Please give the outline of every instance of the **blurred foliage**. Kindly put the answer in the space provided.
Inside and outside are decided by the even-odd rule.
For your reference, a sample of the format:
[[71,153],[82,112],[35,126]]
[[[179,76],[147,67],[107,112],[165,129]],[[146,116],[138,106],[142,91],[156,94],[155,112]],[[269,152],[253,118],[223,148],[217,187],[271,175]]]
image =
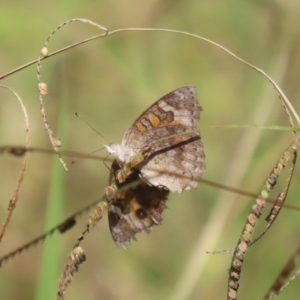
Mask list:
[[[173,33],[155,32],[125,32],[85,44],[43,61],[42,80],[48,84],[49,92],[45,102],[51,127],[56,131],[59,118],[63,118],[66,133],[63,143],[65,149],[89,153],[101,148],[105,141],[73,115],[77,111],[110,142],[120,142],[125,131],[140,113],[161,96],[181,86],[196,85],[203,110],[200,122],[200,128],[207,158],[207,169],[204,178],[257,193],[269,172],[293,138],[291,132],[254,129],[211,129],[216,125],[240,124],[289,125],[286,115],[274,90],[264,78],[216,47],[199,40]],[[135,1],[25,1],[17,0],[0,4],[0,55],[1,75],[6,73],[36,58],[48,35],[62,22],[77,17],[90,19],[110,29],[126,27],[148,27],[177,29],[197,34],[218,42],[244,59],[266,71],[279,85],[299,112],[300,93],[298,79],[300,63],[299,46],[299,1],[225,1],[217,0],[212,3],[192,0],[182,1]],[[164,225],[154,229],[150,236],[141,234],[126,252],[116,248],[110,236],[106,218],[88,234],[83,244],[87,257],[66,295],[67,299],[225,299],[230,255],[208,255],[206,251],[234,248],[251,204],[250,199],[228,193],[200,184],[198,189],[179,195],[171,194],[168,203],[169,210],[164,214]],[[248,252],[243,270],[239,295],[242,300],[261,298],[291,254],[299,244],[299,212],[285,209],[268,234]],[[51,178],[53,163],[57,158],[42,154],[32,153],[20,195],[20,201],[1,246],[1,256],[43,232],[49,191],[53,182]],[[108,180],[108,168],[100,161],[82,159],[69,167],[69,172],[65,174],[63,215],[67,217],[81,207],[101,197]],[[0,270],[1,292],[3,299],[35,299],[38,288],[43,245],[39,245],[4,265]],[[1,84],[10,86],[21,96],[29,112],[32,132],[32,146],[51,148],[39,110],[35,65],[3,79]],[[0,129],[0,145],[24,145],[24,122],[18,104],[7,91],[1,89]],[[20,169],[21,160],[4,154],[0,160],[1,204],[1,221],[6,214],[8,202],[13,192]],[[72,23],[56,33],[49,46],[50,52],[99,33],[97,29],[83,23]],[[217,234],[206,226],[215,217],[217,207],[226,206],[228,202],[231,208],[224,221],[215,227],[222,231],[216,244],[208,244],[203,252],[196,251],[199,242],[203,236],[213,237]],[[84,226],[88,215],[84,215],[78,225],[70,232],[60,236],[56,246],[60,252],[58,264],[62,268],[68,254]],[[194,274],[200,274],[195,286],[185,297],[178,297],[180,282],[190,282],[184,271],[195,253],[204,263],[194,264]],[[299,168],[296,168],[294,179],[287,201],[296,205],[299,193]],[[300,285],[294,282],[276,299],[297,299]],[[67,99],[65,114],[60,112],[62,98]],[[278,182],[278,187],[284,187],[284,178]],[[242,156],[251,148],[251,156]],[[61,221],[59,216],[53,225]]]

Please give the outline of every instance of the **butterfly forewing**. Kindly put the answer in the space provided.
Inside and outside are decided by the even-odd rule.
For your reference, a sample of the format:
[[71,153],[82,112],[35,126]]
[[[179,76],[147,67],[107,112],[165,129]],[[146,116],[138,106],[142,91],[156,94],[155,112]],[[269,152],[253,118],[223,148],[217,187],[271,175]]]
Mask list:
[[177,132],[179,133],[184,129],[188,129],[192,130],[196,129],[197,124],[200,118],[200,111],[202,110],[198,103],[197,96],[197,92],[195,86],[186,86],[188,87],[183,87],[171,92],[160,99],[152,105],[144,112],[135,121],[126,132],[123,138],[122,143],[123,146],[133,149],[137,152],[141,149],[155,143],[156,151],[159,150],[159,145],[158,141]]

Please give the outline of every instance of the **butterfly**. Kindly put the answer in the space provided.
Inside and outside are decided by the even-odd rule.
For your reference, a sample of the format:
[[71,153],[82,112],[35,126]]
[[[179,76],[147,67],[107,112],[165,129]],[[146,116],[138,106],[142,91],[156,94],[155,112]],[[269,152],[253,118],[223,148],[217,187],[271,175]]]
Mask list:
[[109,153],[113,155],[115,159],[112,164],[109,179],[109,185],[106,189],[106,197],[108,201],[108,217],[110,230],[113,240],[118,247],[126,249],[127,244],[140,232],[149,233],[154,225],[159,225],[162,221],[161,215],[166,208],[166,202],[170,191],[180,193],[191,188],[196,188],[201,177],[206,168],[204,151],[199,131],[196,130],[202,109],[198,102],[196,86],[185,86],[173,91],[159,99],[139,116],[126,132],[120,144],[111,144],[105,146]]

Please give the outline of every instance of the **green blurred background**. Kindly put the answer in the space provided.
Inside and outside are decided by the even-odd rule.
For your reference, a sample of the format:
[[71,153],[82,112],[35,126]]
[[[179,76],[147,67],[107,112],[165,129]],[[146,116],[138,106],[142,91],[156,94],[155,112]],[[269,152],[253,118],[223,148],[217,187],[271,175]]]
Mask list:
[[[125,32],[85,44],[43,61],[42,80],[48,84],[49,94],[44,98],[49,120],[55,133],[63,137],[63,148],[88,153],[100,149],[105,142],[73,114],[77,111],[110,142],[120,142],[125,131],[140,113],[161,96],[183,85],[196,85],[203,110],[199,127],[201,131],[207,159],[207,168],[204,178],[224,184],[257,193],[277,160],[293,138],[291,132],[254,129],[213,129],[215,125],[252,124],[289,126],[286,115],[274,90],[265,79],[218,48],[197,39],[173,33],[155,32]],[[149,27],[177,29],[197,34],[216,41],[251,63],[265,70],[280,86],[299,112],[300,26],[300,1],[231,1],[217,0],[210,4],[206,1],[160,1],[156,0],[140,1],[25,1],[16,0],[0,4],[0,76],[36,58],[47,37],[60,23],[75,17],[87,18],[104,26],[111,30],[124,27]],[[154,229],[151,235],[140,234],[127,251],[118,250],[111,239],[106,218],[88,234],[82,245],[88,257],[67,292],[66,299],[172,299],[226,299],[227,274],[231,259],[231,255],[211,255],[204,252],[222,249],[230,249],[235,246],[252,202],[248,198],[234,195],[200,183],[198,189],[181,194],[171,194],[168,203],[169,210],[164,214],[163,226]],[[66,157],[70,172],[64,173],[55,156],[32,153],[30,158],[18,205],[0,248],[1,256],[45,231],[45,221],[51,227],[85,205],[100,198],[107,183],[109,171],[100,160],[83,159],[72,165]],[[1,299],[48,299],[54,299],[59,276],[67,256],[84,227],[88,215],[84,215],[73,230],[58,237],[54,237],[3,265],[0,272]],[[262,298],[279,271],[299,244],[299,212],[284,209],[272,228],[262,240],[250,249],[243,266],[239,298],[244,300]],[[21,96],[28,110],[32,133],[32,146],[51,148],[40,113],[39,106],[35,65],[3,79],[1,84],[11,87]],[[1,89],[0,130],[0,145],[24,145],[24,118],[16,101],[8,91]],[[21,159],[2,154],[0,161],[1,170],[0,215],[2,224],[7,212],[8,201],[12,196],[21,167]],[[62,47],[100,33],[95,27],[81,23],[72,23],[56,33],[50,42],[49,51],[54,51]],[[287,202],[297,205],[299,192],[299,169],[297,167]],[[300,291],[298,282],[293,282],[278,299],[298,299]],[[46,221],[51,198],[59,201],[56,217]],[[286,182],[283,175],[271,196],[276,197]],[[49,250],[51,258],[46,259],[53,269],[48,271],[43,252]],[[263,230],[265,223],[261,222],[256,234]],[[106,152],[102,150],[99,155],[105,156]]]

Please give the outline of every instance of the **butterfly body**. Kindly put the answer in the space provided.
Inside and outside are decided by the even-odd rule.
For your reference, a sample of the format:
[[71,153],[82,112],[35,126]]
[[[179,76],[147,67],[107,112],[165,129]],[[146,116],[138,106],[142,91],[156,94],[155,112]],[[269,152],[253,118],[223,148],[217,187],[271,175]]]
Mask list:
[[169,191],[180,193],[191,188],[196,188],[200,178],[206,167],[204,153],[200,135],[196,128],[202,108],[198,104],[196,88],[192,86],[187,86],[178,89],[161,98],[147,109],[130,127],[126,132],[120,144],[111,144],[106,146],[107,150],[115,157],[111,170],[109,185],[106,192],[109,203],[108,214],[111,233],[116,245],[124,249],[131,239],[135,239],[135,234],[139,232],[150,232],[151,226],[160,224],[162,220],[161,215],[166,206],[165,204]]

